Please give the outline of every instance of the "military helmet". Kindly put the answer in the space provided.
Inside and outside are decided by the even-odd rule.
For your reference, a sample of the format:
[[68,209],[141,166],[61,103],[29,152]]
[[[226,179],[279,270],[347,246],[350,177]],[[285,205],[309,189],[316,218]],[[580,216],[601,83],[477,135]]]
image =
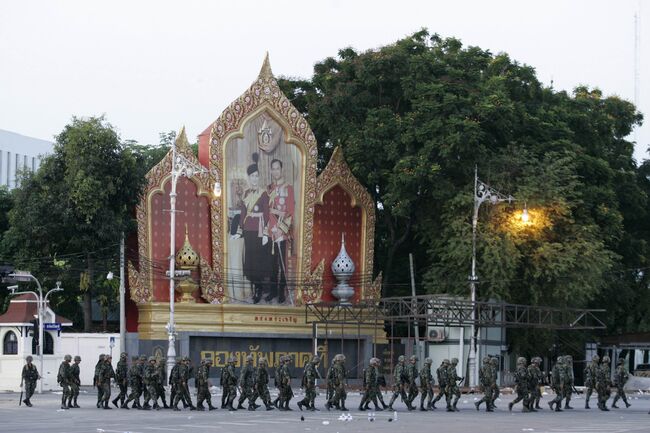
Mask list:
[[101,361],[104,360],[105,355],[104,354],[100,354],[99,356],[99,360]]
[[492,358],[491,359],[491,364],[496,366],[497,364],[498,366],[498,358],[494,357]]
[[603,356],[602,361],[604,363],[609,363],[610,361],[610,360],[609,356],[605,355],[607,356]]
[[265,356],[264,358],[263,356],[259,358],[258,361],[260,365],[263,364],[267,364],[267,360]]
[[451,364],[454,365],[458,364],[459,360],[458,362],[458,358],[452,358],[451,360]]
[[319,364],[320,362],[321,361],[319,356],[315,355],[312,358],[311,362],[314,364]]
[[592,361],[597,362],[601,361],[600,360],[600,359],[599,355],[595,355],[592,357]]
[[64,361],[70,361],[72,360],[72,356],[68,354],[67,353],[64,357]]
[[442,364],[448,364],[450,363],[449,359],[443,359]]
[[564,361],[564,357],[562,356],[557,356],[557,362],[559,363],[563,363]]
[[77,354],[74,358],[74,361],[79,361],[79,362],[81,361],[81,357],[78,355]]
[[126,352],[122,352],[120,355],[120,358],[123,359],[127,359],[128,355]]
[[418,359],[416,355],[411,355],[413,356],[410,356],[409,360],[412,361],[418,361]]
[[405,357],[404,355],[400,355],[398,358],[398,362],[403,362],[405,361]]
[[235,363],[236,361],[236,357],[234,356],[230,356],[228,359],[228,363]]
[[149,362],[155,362],[156,360],[157,359],[153,356],[150,356],[148,359]]
[[32,362],[33,361],[33,357],[30,355],[26,357],[26,361],[28,362]]
[[526,364],[527,361],[525,357],[518,357],[517,360],[517,364]]
[[490,358],[489,356],[485,356],[482,361],[483,361],[484,364],[488,364],[490,362]]
[[213,362],[212,358],[206,358],[205,360],[204,358],[204,363],[207,364],[212,364]]
[[373,357],[369,359],[369,365],[373,366],[376,365],[376,358]]
[[340,354],[339,357],[339,358],[341,362],[345,362],[346,360],[346,358],[344,354]]
[[190,360],[191,359],[187,356],[185,356],[181,359],[184,361],[185,361],[189,362]]
[[572,355],[565,355],[564,359],[565,359],[566,362],[572,362],[573,360]]
[[624,358],[619,358],[617,362],[617,364],[623,364],[625,360]]
[[426,357],[424,361],[425,363],[426,364],[432,364],[432,358],[428,357],[427,358]]
[[140,355],[139,358],[139,360],[144,361],[148,360],[146,359],[148,358],[144,355]]
[[248,362],[252,362],[253,360],[253,356],[249,354],[246,358],[247,363]]

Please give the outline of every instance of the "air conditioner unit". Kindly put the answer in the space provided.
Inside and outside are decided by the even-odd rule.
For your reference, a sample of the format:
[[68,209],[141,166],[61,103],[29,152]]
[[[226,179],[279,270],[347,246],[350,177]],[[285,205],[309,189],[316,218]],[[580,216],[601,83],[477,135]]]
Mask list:
[[433,328],[428,330],[428,340],[434,342],[440,342],[444,341],[446,337],[444,328]]

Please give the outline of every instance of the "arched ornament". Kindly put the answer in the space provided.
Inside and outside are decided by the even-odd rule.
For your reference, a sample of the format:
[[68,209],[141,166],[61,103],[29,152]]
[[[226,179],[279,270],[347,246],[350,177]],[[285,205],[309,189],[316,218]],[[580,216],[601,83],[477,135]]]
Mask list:
[[[210,175],[225,185],[224,148],[231,138],[243,136],[243,129],[247,121],[265,111],[284,128],[287,143],[292,143],[298,146],[303,156],[304,175],[301,262],[297,271],[301,279],[298,284],[299,290],[295,299],[296,306],[312,301],[312,293],[321,293],[323,266],[317,266],[312,273],[312,247],[314,203],[316,198],[317,164],[317,146],[314,134],[302,115],[281,91],[271,69],[267,53],[258,77],[248,89],[227,108],[211,126],[209,153]],[[225,230],[223,218],[227,211],[224,200],[215,199],[211,201],[212,257],[212,269],[220,274],[222,282],[225,274],[224,253]],[[223,298],[223,286],[221,292]]]
[[354,176],[346,162],[341,147],[336,147],[326,167],[317,179],[317,200],[315,204],[323,204],[325,194],[334,187],[338,185],[351,197],[351,207],[357,206],[361,208],[362,222],[361,259],[360,275],[362,276],[360,300],[378,300],[381,295],[381,274],[372,282],[368,276],[373,274],[374,256],[375,206],[374,201],[368,191]]
[[[143,195],[136,207],[136,215],[138,227],[139,269],[130,262],[128,267],[130,295],[132,300],[139,304],[153,301],[153,283],[154,275],[152,267],[152,199],[155,194],[164,192],[164,186],[171,179],[172,161],[172,154],[171,149],[163,159],[147,173]],[[194,155],[186,136],[185,127],[182,126],[175,141],[177,153],[198,165],[199,161]],[[197,195],[210,197],[210,187],[213,183],[212,177],[206,172],[194,175],[190,179],[197,187]],[[202,296],[207,299],[215,295],[207,291],[202,286]],[[219,287],[211,287],[212,292],[217,291]]]

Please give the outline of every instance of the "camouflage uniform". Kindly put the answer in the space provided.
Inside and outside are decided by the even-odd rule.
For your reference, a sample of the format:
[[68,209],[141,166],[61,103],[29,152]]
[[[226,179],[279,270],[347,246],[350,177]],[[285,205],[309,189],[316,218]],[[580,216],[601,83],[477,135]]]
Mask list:
[[490,405],[493,411],[496,408],[495,401],[499,398],[500,392],[498,381],[499,361],[496,357],[491,359],[490,364],[491,367],[490,372],[491,377],[490,378],[491,388],[492,386]]
[[246,359],[246,365],[241,369],[239,379],[239,384],[241,392],[238,402],[237,409],[244,409],[243,402],[248,399],[250,404],[250,400],[253,394],[254,375],[253,358],[251,355],[248,355]]
[[380,361],[376,358],[370,358],[368,368],[363,371],[363,386],[364,392],[359,406],[359,410],[364,411],[368,409],[370,402],[374,402],[375,410],[380,411],[384,410],[379,407],[377,397],[380,392],[378,380],[378,369],[376,368]]
[[528,368],[528,372],[530,380],[531,404],[531,408],[538,409],[542,409],[539,405],[540,400],[542,395],[541,388],[544,379],[544,375],[540,367],[542,360],[540,357],[535,357],[531,359],[531,363]]
[[21,376],[24,384],[25,390],[25,398],[23,401],[27,406],[31,407],[32,405],[30,400],[35,390],[37,381],[40,377],[37,370],[36,366],[32,363],[33,359],[32,356],[27,356],[26,359],[27,362],[23,368]]
[[66,401],[71,394],[70,389],[70,384],[72,380],[71,369],[70,362],[72,358],[70,355],[65,355],[64,360],[60,365],[58,372],[57,379],[58,382],[62,388],[63,394],[62,393],[61,409],[67,409]]
[[[168,382],[170,386],[170,404],[172,407],[176,395],[178,391],[178,372],[181,362],[181,357],[176,357],[174,366],[172,368],[169,375]],[[187,407],[186,403],[183,399],[184,407]]]
[[[330,366],[327,373],[326,380],[327,390],[326,395],[326,399],[327,401],[331,400],[334,394],[334,385],[333,387],[335,370],[334,367],[336,363],[336,361],[334,357],[331,361]],[[337,409],[341,409],[338,406]]]
[[99,379],[99,375],[101,367],[104,362],[104,358],[106,355],[100,353],[99,358],[94,370],[94,375],[93,384],[97,389],[98,394],[97,397],[97,402],[96,407],[100,409],[101,402],[103,399],[103,389],[100,384]]
[[627,400],[624,389],[624,386],[627,381],[629,377],[628,373],[624,365],[624,359],[620,358],[618,364],[614,378],[614,384],[617,389],[617,393],[614,399],[612,404],[612,408],[619,408],[615,405],[619,399],[622,399],[626,406],[626,408],[631,407]]
[[315,410],[316,387],[315,380],[320,377],[318,370],[318,366],[320,362],[320,358],[317,356],[313,356],[310,362],[306,363],[305,368],[303,373],[302,384],[305,394],[305,398],[297,403],[299,409],[302,410],[304,405],[308,410]]
[[483,364],[479,371],[479,382],[484,392],[484,396],[478,401],[475,404],[477,411],[480,409],[480,405],[485,402],[486,406],[486,411],[490,412],[493,411],[491,405],[492,400],[493,384],[491,383],[492,375],[491,373],[492,367],[489,357],[483,357]]
[[610,370],[610,359],[607,355],[602,358],[602,363],[597,373],[596,380],[596,387],[598,395],[598,405],[599,409],[605,411],[609,410],[606,405],[607,401],[611,394],[610,385],[611,387]]
[[598,355],[594,355],[591,362],[585,367],[583,375],[584,375],[584,384],[586,388],[585,397],[585,409],[589,409],[589,401],[595,387],[596,381],[597,372],[599,368],[599,363],[600,359]]
[[157,388],[157,383],[160,379],[158,372],[156,370],[156,358],[152,356],[148,358],[148,363],[144,366],[144,370],[143,379],[144,385],[148,391],[148,395],[145,396],[144,409],[150,408],[149,401],[152,400],[153,402],[153,408],[157,410],[160,409],[158,402]]
[[573,392],[574,382],[573,359],[571,355],[566,355],[564,358],[565,362],[565,366],[567,378],[567,383],[565,389],[565,404],[564,409],[574,409],[570,405],[571,397]]
[[222,381],[221,385],[224,393],[228,395],[226,403],[226,408],[232,411],[237,410],[233,406],[233,402],[237,395],[237,378],[234,365],[236,360],[234,356],[231,356],[228,360],[227,366],[223,369],[222,374]]
[[267,410],[271,410],[274,409],[270,398],[270,394],[268,388],[269,376],[267,368],[267,362],[266,358],[262,357],[258,360],[259,364],[255,372],[254,389],[253,395],[249,402],[248,410],[255,410],[256,407],[255,402],[259,396],[265,405]]
[[146,358],[142,356],[134,360],[134,361],[128,371],[127,377],[128,379],[128,384],[131,388],[131,392],[125,402],[121,407],[128,410],[128,403],[133,401],[132,408],[142,408],[139,401],[142,394],[143,383],[142,370],[142,366]]
[[[77,355],[74,358],[74,362],[71,366],[71,375],[72,379],[70,385],[71,391],[71,395],[68,399],[68,408],[80,408],[77,402],[78,397],[80,388],[80,369],[79,364],[81,361],[81,357]],[[74,403],[71,401],[74,400]]]
[[551,410],[555,404],[555,411],[562,411],[561,406],[562,401],[564,398],[564,394],[567,381],[566,369],[564,365],[564,356],[558,356],[557,361],[552,370],[551,380],[551,384],[552,388],[556,394],[556,396],[549,404]]
[[[434,395],[433,390],[433,385],[434,379],[431,372],[432,358],[426,358],[422,368],[419,374],[420,380],[420,390],[421,394],[420,411],[426,411],[429,406],[430,405]],[[424,402],[428,396],[427,405],[425,409]]]
[[408,381],[406,374],[404,362],[405,362],[405,357],[401,354],[398,359],[398,362],[394,369],[393,374],[394,383],[393,386],[393,394],[389,403],[388,408],[393,411],[393,403],[400,395],[402,399],[409,407],[408,398],[405,391],[405,385]]
[[446,396],[446,392],[448,379],[448,371],[449,361],[448,359],[444,359],[441,364],[436,371],[439,389],[439,393],[431,403],[429,407],[431,409],[436,409],[435,404],[444,396]]
[[513,406],[520,401],[523,401],[522,406],[523,404],[522,412],[528,412],[535,411],[533,408],[531,411],[530,398],[530,391],[529,389],[530,379],[528,375],[528,370],[526,364],[526,358],[520,356],[517,360],[517,368],[515,372],[516,391],[517,397],[513,401],[509,403],[509,410],[511,411]]
[[203,401],[206,400],[207,401],[209,410],[214,410],[217,408],[212,405],[211,400],[211,395],[209,389],[209,374],[212,363],[211,359],[204,360],[199,368],[197,375],[197,403],[196,408],[201,411],[205,410],[203,405]]
[[120,392],[115,399],[111,400],[114,406],[119,407],[117,403],[119,400],[122,407],[126,398],[128,389],[127,384],[128,367],[127,360],[128,354],[123,352],[120,356],[120,360],[118,361],[116,370],[115,371],[115,381],[119,388]]
[[109,406],[109,401],[111,393],[111,378],[115,378],[115,373],[112,364],[112,357],[109,355],[104,357],[104,364],[100,368],[99,381],[102,387],[102,398],[100,406],[103,405],[103,409],[111,409]]
[[417,367],[417,363],[418,359],[416,356],[411,356],[409,360],[409,364],[406,365],[405,370],[407,378],[407,404],[408,410],[414,410],[415,408],[412,404],[418,394],[418,387],[416,381],[419,375]]
[[[458,382],[460,380],[459,375],[458,377],[456,368],[458,363],[458,358],[452,358],[451,363],[447,369],[447,388],[446,392],[447,404],[447,411],[458,411],[457,403],[461,395]],[[452,404],[452,396],[455,397]]]
[[334,393],[331,399],[326,403],[326,407],[329,411],[333,406],[340,406],[341,410],[348,411],[345,406],[345,402],[347,395],[345,388],[346,380],[345,357],[342,353],[335,356],[336,361],[333,367],[334,371],[333,376],[333,383]]
[[188,357],[183,357],[182,361],[177,371],[175,379],[177,382],[177,390],[173,404],[173,410],[179,411],[178,404],[180,400],[186,401],[190,408],[190,410],[196,410],[192,403],[189,391],[190,367],[190,361]]
[[287,355],[284,360],[283,366],[280,369],[279,386],[280,392],[279,401],[278,405],[280,410],[291,410],[289,407],[289,402],[293,396],[293,392],[291,387],[291,383],[290,364],[292,360],[291,356]]

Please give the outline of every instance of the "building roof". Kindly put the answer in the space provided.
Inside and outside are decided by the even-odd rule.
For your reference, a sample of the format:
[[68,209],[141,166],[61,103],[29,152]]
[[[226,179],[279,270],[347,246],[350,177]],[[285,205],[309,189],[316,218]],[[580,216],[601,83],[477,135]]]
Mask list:
[[44,140],[32,137],[25,136],[14,132],[0,129],[0,149],[14,153],[18,153],[35,157],[39,157],[42,155],[52,153],[54,144],[50,141]]
[[[11,299],[9,307],[4,315],[0,315],[0,324],[24,324],[30,326],[37,315],[37,303],[34,297],[29,294],[22,294]],[[72,326],[72,321],[62,316],[55,314],[55,322],[59,323],[63,326]],[[49,312],[54,312],[48,307]]]

